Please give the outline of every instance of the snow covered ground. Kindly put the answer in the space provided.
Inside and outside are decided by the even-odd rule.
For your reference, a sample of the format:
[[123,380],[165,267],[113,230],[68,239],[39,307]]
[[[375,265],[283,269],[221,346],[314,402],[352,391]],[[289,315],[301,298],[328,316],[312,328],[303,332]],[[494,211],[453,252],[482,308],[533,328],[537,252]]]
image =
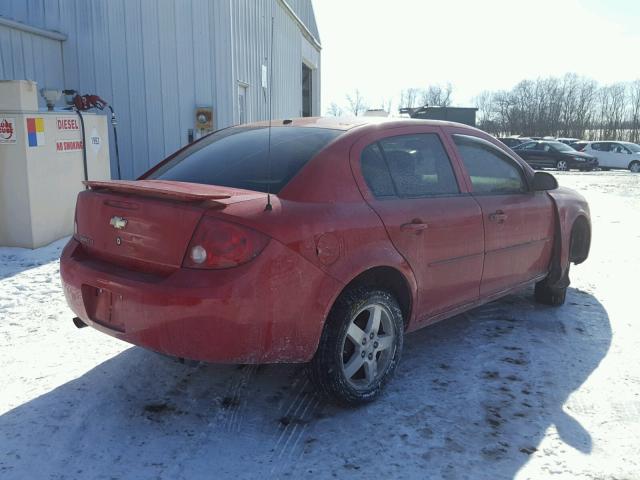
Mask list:
[[378,478],[500,479],[505,478],[640,479],[640,330],[638,308],[640,257],[640,176],[622,172],[557,174],[561,184],[579,189],[590,200],[595,228],[590,260],[572,270],[572,283],[566,305],[558,309],[533,304],[529,290],[409,335],[398,375],[378,402],[360,409],[341,409],[325,403],[311,389],[300,366],[238,366],[186,365],[113,339],[90,329],[76,330],[60,289],[58,257],[64,240],[35,251],[0,248],[0,479],[131,479]]

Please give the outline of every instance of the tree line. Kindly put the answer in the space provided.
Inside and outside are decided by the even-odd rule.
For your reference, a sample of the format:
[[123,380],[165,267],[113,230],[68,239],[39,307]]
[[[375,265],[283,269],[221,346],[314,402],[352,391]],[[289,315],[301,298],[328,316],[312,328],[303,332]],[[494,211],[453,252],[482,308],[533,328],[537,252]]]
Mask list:
[[476,97],[475,105],[478,109],[478,127],[497,136],[513,135],[569,137],[593,140],[605,139],[612,140],[640,141],[640,80],[601,86],[593,80],[573,74],[567,74],[562,77],[550,77],[533,80],[523,80],[510,90],[486,91]]
[[[632,82],[621,82],[608,85],[601,85],[589,78],[570,73],[560,77],[550,77],[521,81],[510,90],[485,91],[474,98],[473,105],[478,108],[477,119],[478,127],[496,136],[514,135],[568,137],[592,140],[625,140],[640,144],[640,79]],[[441,85],[436,84],[421,88],[408,88],[401,91],[397,103],[397,111],[392,112],[393,98],[383,100],[375,106],[395,115],[402,108],[411,108],[423,106],[434,106],[447,107],[453,104],[453,88],[451,84]],[[345,97],[346,103],[344,107],[332,103],[326,113],[335,116],[346,114],[358,116],[366,112],[371,104],[356,90]]]
[[[449,83],[443,86],[438,84],[430,85],[425,88],[411,88],[403,89],[400,93],[398,105],[398,109],[419,107],[428,105],[444,107],[451,106],[453,86]],[[370,103],[365,99],[358,89],[357,89],[345,96],[346,105],[341,106],[334,102],[329,105],[326,114],[332,116],[340,116],[345,114],[357,116],[361,115],[367,111],[370,107]],[[376,104],[374,108],[385,110],[388,113],[395,114],[391,111],[394,103],[394,98],[387,98]]]

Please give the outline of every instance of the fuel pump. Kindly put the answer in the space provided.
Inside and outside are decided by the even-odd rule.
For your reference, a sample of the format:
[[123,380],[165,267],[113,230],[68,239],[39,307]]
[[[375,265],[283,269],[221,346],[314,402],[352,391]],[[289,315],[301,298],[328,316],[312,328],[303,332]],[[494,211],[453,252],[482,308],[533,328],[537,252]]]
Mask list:
[[67,103],[71,105],[69,108],[75,110],[79,116],[81,127],[83,142],[83,157],[85,180],[88,180],[87,164],[86,157],[86,147],[84,121],[81,112],[90,110],[94,108],[103,111],[107,106],[111,113],[111,124],[113,129],[117,171],[117,178],[121,180],[121,173],[119,152],[117,132],[117,121],[115,112],[112,106],[98,96],[90,94],[81,95],[75,90],[69,89],[62,92],[67,99]]

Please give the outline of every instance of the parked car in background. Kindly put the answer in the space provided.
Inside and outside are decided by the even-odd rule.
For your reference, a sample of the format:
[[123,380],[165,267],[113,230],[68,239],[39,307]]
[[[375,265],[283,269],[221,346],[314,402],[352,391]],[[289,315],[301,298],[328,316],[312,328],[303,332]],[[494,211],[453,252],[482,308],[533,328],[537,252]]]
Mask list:
[[309,376],[318,389],[345,404],[373,401],[393,374],[400,359],[405,334],[534,284],[534,300],[547,305],[563,305],[569,281],[569,265],[582,263],[588,256],[591,236],[589,207],[583,196],[559,185],[550,173],[536,172],[499,141],[476,128],[447,122],[360,118],[356,120],[309,118],[238,126],[217,131],[183,148],[134,181],[89,181],[77,199],[75,233],[62,253],[60,271],[66,297],[79,327],[88,325],[119,339],[173,356],[220,363],[309,362]]
[[562,171],[566,171],[572,169],[578,169],[584,171],[591,171],[598,167],[598,161],[595,156],[579,152],[564,143],[556,141],[534,141],[519,146],[515,150],[526,162],[534,168],[555,168]]
[[587,141],[581,140],[570,143],[569,145],[577,151],[582,151],[589,142]]
[[570,146],[575,143],[581,140],[577,138],[568,138],[562,137],[555,139],[558,141],[566,144]]
[[531,138],[527,137],[516,137],[510,136],[512,137],[498,137],[498,140],[505,144],[506,145],[511,148],[513,148],[527,142],[531,141]]
[[615,169],[627,169],[632,172],[636,173],[640,173],[640,146],[634,143],[618,141],[614,142],[610,141],[602,141],[600,142],[585,142],[582,152],[595,156],[598,160],[599,167],[604,170]]

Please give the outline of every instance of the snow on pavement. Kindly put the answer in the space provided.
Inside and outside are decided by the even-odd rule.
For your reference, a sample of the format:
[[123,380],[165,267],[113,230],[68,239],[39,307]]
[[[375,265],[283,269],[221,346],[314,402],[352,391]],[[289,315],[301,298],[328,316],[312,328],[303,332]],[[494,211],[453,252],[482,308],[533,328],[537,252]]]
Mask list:
[[378,402],[358,409],[343,409],[327,404],[315,394],[298,365],[230,366],[185,364],[121,342],[88,328],[76,330],[60,288],[58,259],[64,240],[34,251],[0,247],[0,479],[132,479],[377,478],[505,479],[509,478],[640,479],[640,331],[636,304],[640,255],[640,176],[624,172],[558,173],[559,183],[579,189],[590,201],[595,229],[590,259],[572,270],[572,283],[565,306],[557,309],[534,304],[530,289],[409,335],[398,375]]

